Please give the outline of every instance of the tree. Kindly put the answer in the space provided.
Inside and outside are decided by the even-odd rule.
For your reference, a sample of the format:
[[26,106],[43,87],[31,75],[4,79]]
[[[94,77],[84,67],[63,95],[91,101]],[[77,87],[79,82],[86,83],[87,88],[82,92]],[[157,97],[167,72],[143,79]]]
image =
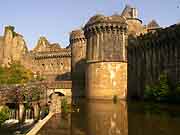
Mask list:
[[11,64],[9,68],[7,67],[0,67],[0,84],[19,84],[26,83],[31,80],[33,79],[33,73],[29,70],[27,69],[19,63],[17,62],[15,62]]

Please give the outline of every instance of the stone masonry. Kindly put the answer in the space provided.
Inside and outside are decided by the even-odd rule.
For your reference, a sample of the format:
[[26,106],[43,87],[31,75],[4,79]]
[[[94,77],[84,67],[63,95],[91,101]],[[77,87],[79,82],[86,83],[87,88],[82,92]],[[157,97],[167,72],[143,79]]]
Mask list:
[[86,81],[86,97],[93,99],[111,99],[116,96],[121,99],[126,99],[127,91],[127,62],[126,58],[127,32],[127,25],[126,21],[123,17],[115,15],[110,17],[108,17],[101,15],[96,15],[89,20],[84,29],[85,31],[85,35],[87,39],[87,58]]
[[180,25],[178,24],[165,28],[161,28],[155,20],[150,21],[146,26],[138,17],[138,13],[137,9],[130,6],[126,6],[122,13],[110,16],[96,15],[91,18],[82,29],[73,30],[70,35],[70,45],[63,49],[58,43],[51,43],[44,37],[40,37],[35,48],[31,51],[28,50],[23,36],[15,32],[13,26],[9,26],[5,27],[4,35],[0,37],[0,65],[5,66],[9,66],[14,61],[19,61],[27,68],[31,69],[35,75],[39,74],[50,81],[55,81],[59,80],[61,81],[72,80],[72,96],[74,97],[85,96],[90,99],[111,99],[115,97],[122,99],[135,96],[142,97],[144,88],[147,84],[151,84],[157,81],[161,73],[165,72],[174,84],[180,81],[180,38],[179,40],[180,32]]
[[70,39],[71,53],[72,56],[71,61],[71,66],[72,84],[72,92],[74,97],[77,97],[84,96],[85,92],[84,93],[85,83],[85,76],[86,54],[86,41],[83,30],[74,30],[76,31],[72,31],[70,35]]

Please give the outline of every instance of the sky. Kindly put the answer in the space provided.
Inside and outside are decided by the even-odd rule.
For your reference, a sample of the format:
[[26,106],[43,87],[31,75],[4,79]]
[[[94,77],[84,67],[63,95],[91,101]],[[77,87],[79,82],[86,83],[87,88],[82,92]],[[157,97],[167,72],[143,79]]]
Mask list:
[[96,14],[112,15],[113,14],[121,13],[126,4],[130,5],[137,8],[139,12],[139,17],[145,25],[154,18],[160,25],[164,27],[180,22],[180,0],[0,0],[0,35],[3,35],[4,27],[7,25],[11,25],[15,26],[15,31],[23,35],[27,45],[29,49],[34,48],[40,36],[45,36],[49,41],[53,43],[58,42],[62,47],[66,47],[69,43],[69,34],[72,30],[77,29],[83,27],[90,18],[91,17]]

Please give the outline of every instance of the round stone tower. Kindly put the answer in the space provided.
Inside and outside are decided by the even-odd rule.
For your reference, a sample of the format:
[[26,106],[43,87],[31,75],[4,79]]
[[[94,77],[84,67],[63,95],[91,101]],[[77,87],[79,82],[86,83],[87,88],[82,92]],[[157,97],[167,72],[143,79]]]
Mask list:
[[87,58],[86,81],[86,97],[90,99],[111,99],[115,98],[122,99],[126,99],[127,95],[127,24],[125,18],[117,15],[109,16],[111,17],[106,17],[102,15],[96,15],[90,19],[88,23],[84,27],[85,34],[87,41]]
[[70,35],[71,53],[72,53],[71,64],[72,82],[72,92],[73,98],[83,96],[85,96],[84,89],[85,91],[85,68],[86,50],[86,41],[83,30],[79,29],[79,30],[72,31]]
[[142,22],[138,17],[138,10],[135,8],[128,5],[127,4],[123,11],[121,15],[122,16],[126,18],[128,26],[128,34],[131,35],[137,35],[137,36],[141,34],[142,33],[144,33],[144,25],[143,27]]

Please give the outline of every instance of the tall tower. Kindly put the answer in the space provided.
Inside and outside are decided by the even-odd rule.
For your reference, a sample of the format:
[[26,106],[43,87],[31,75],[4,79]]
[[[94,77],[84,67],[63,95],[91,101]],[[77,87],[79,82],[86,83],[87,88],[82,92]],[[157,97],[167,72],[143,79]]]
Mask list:
[[142,22],[138,17],[138,10],[135,8],[128,5],[126,5],[126,6],[122,12],[121,15],[122,16],[126,18],[128,25],[128,34],[131,35],[135,35],[133,36],[137,35],[137,36],[144,32],[144,25],[143,27]]
[[80,30],[75,30],[71,32],[70,36],[71,52],[72,56],[71,60],[71,64],[72,82],[72,92],[73,98],[82,96],[86,95],[84,94],[85,86],[85,68],[86,50],[86,41],[83,30],[79,29]]
[[84,30],[87,41],[87,60],[86,83],[86,94],[87,98],[92,99],[112,99],[117,96],[119,99],[126,99],[127,95],[127,52],[126,48],[127,42],[127,24],[125,18],[117,15],[109,16],[111,17],[106,17],[102,15],[97,15],[92,17],[85,26]]

